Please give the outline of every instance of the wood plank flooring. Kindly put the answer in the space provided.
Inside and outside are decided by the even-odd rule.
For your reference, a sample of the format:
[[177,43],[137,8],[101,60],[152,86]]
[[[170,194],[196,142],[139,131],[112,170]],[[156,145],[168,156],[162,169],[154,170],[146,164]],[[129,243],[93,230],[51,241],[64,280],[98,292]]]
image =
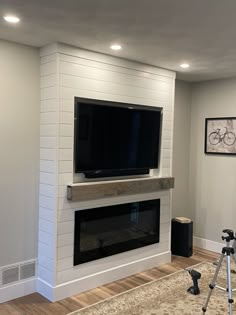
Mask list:
[[106,285],[88,291],[62,300],[54,303],[52,303],[37,293],[36,293],[20,298],[4,303],[0,305],[0,315],[65,315],[81,308],[95,303],[146,283],[185,268],[190,267],[200,262],[206,261],[213,262],[220,256],[218,254],[198,248],[194,248],[193,256],[189,258],[176,256],[172,256],[172,262],[134,275]]

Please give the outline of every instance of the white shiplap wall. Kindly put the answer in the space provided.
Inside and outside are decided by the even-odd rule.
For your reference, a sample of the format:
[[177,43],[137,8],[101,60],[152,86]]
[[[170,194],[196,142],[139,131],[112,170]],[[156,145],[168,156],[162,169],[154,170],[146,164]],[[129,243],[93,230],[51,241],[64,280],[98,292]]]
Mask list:
[[[39,280],[38,290],[52,300],[62,298],[69,295],[125,276],[166,261],[170,256],[170,221],[171,195],[170,191],[165,191],[141,195],[132,195],[125,197],[110,198],[99,200],[89,200],[85,202],[68,202],[66,198],[66,186],[76,180],[82,180],[82,178],[73,176],[73,147],[74,97],[76,96],[151,106],[163,107],[163,123],[160,168],[151,174],[157,176],[170,176],[172,160],[173,105],[175,74],[170,71],[68,46],[61,44],[54,44],[41,49],[41,99],[40,180],[39,267]],[[161,198],[161,213],[160,244],[134,250],[74,267],[73,259],[74,211],[97,207],[98,211],[101,206],[147,199]],[[63,291],[63,283],[67,289]],[[71,286],[67,285],[71,280]]]

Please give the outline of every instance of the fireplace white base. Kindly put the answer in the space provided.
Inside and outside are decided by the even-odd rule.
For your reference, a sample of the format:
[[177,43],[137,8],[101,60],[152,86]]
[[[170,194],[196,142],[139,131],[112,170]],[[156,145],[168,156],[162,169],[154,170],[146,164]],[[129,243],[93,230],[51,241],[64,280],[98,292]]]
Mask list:
[[37,280],[37,292],[41,294],[48,299],[53,302],[63,299],[68,297],[97,287],[129,276],[142,271],[167,263],[171,262],[171,253],[172,252],[168,251],[163,253],[155,255],[135,261],[113,268],[96,273],[58,285],[54,287],[39,278]]

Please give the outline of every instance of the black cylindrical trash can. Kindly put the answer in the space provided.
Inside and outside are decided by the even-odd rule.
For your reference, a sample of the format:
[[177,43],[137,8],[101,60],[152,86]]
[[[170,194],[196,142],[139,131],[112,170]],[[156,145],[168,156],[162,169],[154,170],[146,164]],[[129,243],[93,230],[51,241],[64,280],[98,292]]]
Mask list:
[[172,226],[171,235],[171,248],[172,254],[180,256],[188,257],[192,256],[193,238],[193,223],[190,219],[182,218],[187,220],[182,220],[182,222],[177,218],[173,218],[171,226]]

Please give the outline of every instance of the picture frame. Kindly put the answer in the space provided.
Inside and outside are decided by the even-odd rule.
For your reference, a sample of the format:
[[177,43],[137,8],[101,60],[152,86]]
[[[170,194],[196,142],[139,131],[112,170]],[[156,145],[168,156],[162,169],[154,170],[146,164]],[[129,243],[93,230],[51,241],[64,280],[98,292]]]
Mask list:
[[219,117],[217,118],[206,118],[205,121],[205,151],[204,149],[205,154],[219,154],[236,155],[236,117]]

